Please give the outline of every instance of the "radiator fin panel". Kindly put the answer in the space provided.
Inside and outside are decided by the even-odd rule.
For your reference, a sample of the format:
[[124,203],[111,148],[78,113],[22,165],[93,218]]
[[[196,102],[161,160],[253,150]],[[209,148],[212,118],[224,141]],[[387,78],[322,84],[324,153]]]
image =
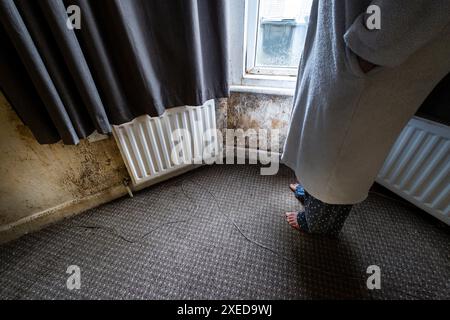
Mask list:
[[379,183],[431,214],[450,225],[450,131],[449,127],[419,118],[413,118],[403,130],[385,161],[377,179]]
[[[113,133],[116,141],[134,185],[138,185],[183,167],[199,163],[202,159],[205,140],[214,142],[216,147],[211,157],[216,158],[222,153],[217,144],[217,138],[214,100],[209,100],[203,106],[195,107],[180,107],[167,110],[164,115],[159,117],[141,116],[130,122],[117,126],[113,126]],[[181,134],[179,130],[187,130],[190,139]]]

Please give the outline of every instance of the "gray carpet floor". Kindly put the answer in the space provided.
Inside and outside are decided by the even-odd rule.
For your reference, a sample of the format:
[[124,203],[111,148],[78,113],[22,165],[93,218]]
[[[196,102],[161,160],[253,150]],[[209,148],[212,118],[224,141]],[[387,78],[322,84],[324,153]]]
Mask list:
[[[0,247],[0,299],[43,299],[318,299],[322,298],[393,299],[448,299],[450,295],[450,249],[450,233],[449,228],[415,207],[372,193],[367,200],[354,207],[339,238],[335,239],[302,235],[289,227],[284,218],[284,211],[299,209],[300,205],[288,188],[294,177],[291,171],[283,166],[277,176],[260,176],[258,166],[240,165],[204,166],[203,167],[137,193],[134,198],[122,198],[13,241]],[[81,289],[70,291],[66,286],[67,275],[66,270],[69,265],[78,265],[81,270]],[[368,290],[366,270],[371,264],[381,267],[381,290]]]

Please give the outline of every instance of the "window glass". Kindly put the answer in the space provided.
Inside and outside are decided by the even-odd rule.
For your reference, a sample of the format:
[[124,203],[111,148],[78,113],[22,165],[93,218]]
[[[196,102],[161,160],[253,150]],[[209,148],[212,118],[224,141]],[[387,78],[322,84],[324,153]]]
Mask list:
[[278,67],[297,68],[303,50],[310,10],[312,0],[259,0],[257,39],[255,59],[255,67]]

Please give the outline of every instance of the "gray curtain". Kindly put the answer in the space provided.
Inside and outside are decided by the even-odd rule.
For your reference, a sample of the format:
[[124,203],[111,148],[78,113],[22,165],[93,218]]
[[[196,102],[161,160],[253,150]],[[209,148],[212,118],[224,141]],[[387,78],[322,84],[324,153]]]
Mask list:
[[[65,144],[76,144],[95,130],[105,134],[111,132],[111,124],[121,124],[143,114],[161,115],[166,108],[184,105],[202,105],[207,99],[228,96],[227,76],[225,0],[66,0],[0,0],[0,39],[2,46],[0,53],[0,86],[4,94],[25,124],[29,126],[39,143],[53,143],[62,139]],[[65,9],[70,5],[78,5],[81,10],[81,29],[70,30],[66,24],[68,16]]]

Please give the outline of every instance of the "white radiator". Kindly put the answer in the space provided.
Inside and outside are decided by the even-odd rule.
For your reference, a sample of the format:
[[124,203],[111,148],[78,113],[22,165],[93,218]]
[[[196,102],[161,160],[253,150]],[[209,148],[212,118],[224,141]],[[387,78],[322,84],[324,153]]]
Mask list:
[[182,168],[204,163],[212,163],[221,153],[221,146],[218,142],[217,136],[214,99],[206,102],[203,106],[195,107],[186,106],[169,109],[160,117],[141,116],[130,122],[117,126],[113,126],[113,134],[117,143],[134,186],[144,183],[156,178],[160,178]]
[[450,127],[420,118],[413,118],[402,132],[392,149],[378,175],[377,182],[446,223],[450,226]]

